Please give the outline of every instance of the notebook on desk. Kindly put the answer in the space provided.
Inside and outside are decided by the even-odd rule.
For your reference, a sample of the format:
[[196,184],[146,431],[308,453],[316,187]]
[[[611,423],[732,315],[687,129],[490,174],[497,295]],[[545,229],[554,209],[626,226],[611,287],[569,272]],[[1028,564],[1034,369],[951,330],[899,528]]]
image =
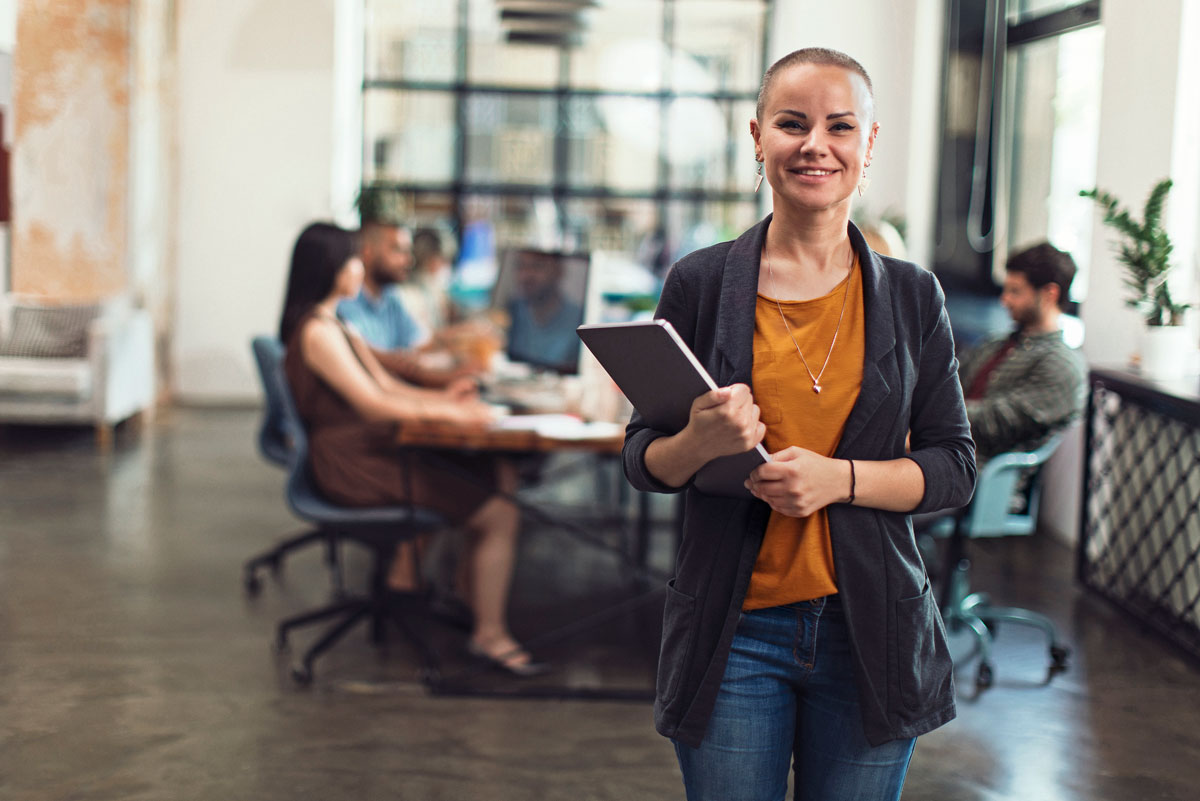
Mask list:
[[[670,433],[678,432],[687,424],[692,402],[700,395],[719,387],[668,321],[656,319],[632,322],[582,325],[577,330],[580,337],[650,427]],[[708,463],[697,472],[693,483],[696,488],[709,494],[738,497],[750,497],[743,484],[753,469],[770,459],[761,442],[748,452],[718,458]]]

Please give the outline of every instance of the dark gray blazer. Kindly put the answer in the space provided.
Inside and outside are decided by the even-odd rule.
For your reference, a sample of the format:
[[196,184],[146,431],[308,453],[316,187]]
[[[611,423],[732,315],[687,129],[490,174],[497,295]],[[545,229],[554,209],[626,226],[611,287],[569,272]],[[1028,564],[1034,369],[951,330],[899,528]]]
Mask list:
[[[924,472],[925,492],[917,513],[964,506],[974,489],[975,461],[943,294],[935,276],[914,265],[873,253],[852,224],[848,230],[862,268],[866,336],[862,384],[835,455],[840,458],[883,460],[909,456]],[[834,564],[852,641],[866,737],[872,744],[923,734],[955,716],[952,665],[942,624],[907,515],[839,504],[828,507]],[[682,539],[673,580],[668,584],[655,707],[658,732],[696,748],[704,738],[770,510],[764,502],[709,496],[687,486]],[[760,255],[770,216],[733,241],[703,249],[680,260],[668,274],[656,315],[671,322],[720,386],[751,382],[753,333]],[[625,474],[642,491],[677,491],[654,478],[645,468],[645,448],[665,432],[649,429],[635,412],[628,427],[623,454]],[[911,430],[911,450],[906,453],[905,439]]]

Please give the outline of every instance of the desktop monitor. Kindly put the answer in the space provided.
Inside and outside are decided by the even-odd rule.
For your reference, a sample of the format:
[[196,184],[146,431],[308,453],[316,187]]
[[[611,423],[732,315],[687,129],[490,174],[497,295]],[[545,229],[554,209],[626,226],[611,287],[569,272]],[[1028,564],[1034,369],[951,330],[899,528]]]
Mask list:
[[590,258],[588,254],[541,250],[530,248],[516,248],[503,251],[491,301],[493,308],[504,313],[507,319],[507,355],[510,360],[565,374],[575,374],[579,371],[580,343],[575,328],[584,322],[589,299]]

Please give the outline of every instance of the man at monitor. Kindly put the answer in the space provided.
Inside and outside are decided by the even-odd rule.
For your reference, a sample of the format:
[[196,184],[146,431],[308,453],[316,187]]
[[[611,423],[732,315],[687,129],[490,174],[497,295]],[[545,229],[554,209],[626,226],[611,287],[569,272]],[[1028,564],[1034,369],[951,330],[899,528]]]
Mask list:
[[563,289],[565,255],[561,253],[524,249],[515,253],[515,289],[506,309],[510,319],[508,333],[508,354],[511,359],[543,366],[563,372],[573,372],[577,365],[579,342],[574,329],[583,322],[582,306],[566,296]]
[[364,266],[363,286],[358,296],[341,302],[337,311],[339,317],[354,328],[374,350],[377,358],[389,371],[410,382],[424,386],[439,388],[477,372],[476,367],[444,364],[426,352],[430,347],[433,333],[421,325],[405,307],[397,286],[408,278],[413,265],[413,243],[411,235],[401,222],[399,202],[384,190],[372,187],[364,190],[358,202],[361,217],[360,242],[360,258]]
[[1043,242],[1013,255],[1006,264],[1006,275],[1000,299],[1017,327],[1012,333],[981,344],[962,358],[959,374],[965,396],[967,413],[980,462],[1006,451],[1032,451],[1080,415],[1085,399],[1086,364],[1078,351],[1065,344],[1060,322],[1076,267],[1071,255]]

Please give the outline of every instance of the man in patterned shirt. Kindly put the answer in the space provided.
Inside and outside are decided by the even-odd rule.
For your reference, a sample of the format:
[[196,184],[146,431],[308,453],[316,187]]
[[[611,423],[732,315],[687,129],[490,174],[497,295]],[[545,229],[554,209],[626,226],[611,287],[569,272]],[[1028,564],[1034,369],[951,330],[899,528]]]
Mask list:
[[1001,300],[1016,325],[1016,331],[978,346],[962,358],[959,373],[965,396],[968,416],[980,463],[1002,452],[1033,450],[1080,415],[1085,401],[1086,365],[1080,353],[1064,343],[1059,320],[1077,267],[1070,255],[1044,242],[1013,255],[1008,261]]

